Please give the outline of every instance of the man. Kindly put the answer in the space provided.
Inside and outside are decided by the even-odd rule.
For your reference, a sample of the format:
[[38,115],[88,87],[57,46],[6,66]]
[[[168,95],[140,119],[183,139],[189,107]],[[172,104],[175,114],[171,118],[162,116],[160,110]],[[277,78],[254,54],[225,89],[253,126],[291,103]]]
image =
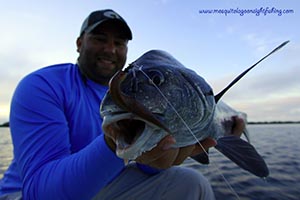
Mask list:
[[[90,14],[83,23],[77,43],[77,49],[79,56],[77,64],[64,64],[49,66],[36,71],[28,75],[19,83],[14,94],[11,105],[10,124],[14,150],[14,158],[9,168],[6,172],[0,184],[0,199],[52,199],[125,199],[215,199],[212,190],[207,180],[199,173],[187,168],[171,166],[181,164],[187,157],[203,152],[198,145],[175,149],[169,147],[176,142],[171,136],[164,138],[157,147],[137,158],[138,164],[132,163],[126,166],[123,160],[116,156],[114,138],[110,138],[104,135],[101,128],[102,120],[99,113],[99,106],[104,95],[108,88],[108,82],[115,72],[123,68],[126,61],[127,49],[127,42],[132,39],[131,30],[123,18],[112,10],[100,10]],[[215,145],[215,141],[208,139],[202,142],[205,149]]]

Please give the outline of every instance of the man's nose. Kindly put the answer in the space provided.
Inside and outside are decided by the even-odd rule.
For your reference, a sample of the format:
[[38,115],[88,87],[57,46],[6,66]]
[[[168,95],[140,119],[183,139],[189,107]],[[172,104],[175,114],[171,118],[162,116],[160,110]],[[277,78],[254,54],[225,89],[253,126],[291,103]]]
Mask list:
[[105,46],[105,51],[109,53],[116,53],[116,44],[115,46],[114,41],[107,41],[107,42]]

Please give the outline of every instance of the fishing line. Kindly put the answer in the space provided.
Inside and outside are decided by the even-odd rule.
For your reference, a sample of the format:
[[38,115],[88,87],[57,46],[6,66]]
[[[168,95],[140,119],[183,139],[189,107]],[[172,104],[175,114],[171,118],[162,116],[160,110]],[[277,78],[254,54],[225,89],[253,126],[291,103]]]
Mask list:
[[[191,129],[172,104],[163,93],[159,88],[148,75],[144,72],[142,68],[144,66],[139,66],[135,64],[138,68],[138,70],[142,72],[145,77],[149,80],[150,84],[152,84],[157,90],[164,99],[169,105],[171,108],[187,129],[190,134],[192,135],[203,151],[207,156],[209,156],[205,149],[193,132]],[[237,193],[233,188],[224,175],[219,168],[215,162],[212,162],[213,165],[218,172],[221,177],[222,177],[226,184],[232,192],[236,197],[238,199],[240,199],[239,195]]]

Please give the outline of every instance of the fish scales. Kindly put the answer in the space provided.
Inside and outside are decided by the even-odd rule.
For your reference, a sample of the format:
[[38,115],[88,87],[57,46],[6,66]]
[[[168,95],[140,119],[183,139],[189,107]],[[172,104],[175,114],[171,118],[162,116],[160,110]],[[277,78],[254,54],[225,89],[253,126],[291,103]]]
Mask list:
[[[116,141],[117,147],[116,152],[118,156],[124,159],[134,160],[144,152],[149,151],[156,146],[161,139],[170,134],[175,138],[176,142],[175,147],[181,147],[197,143],[195,136],[199,142],[208,137],[216,139],[218,143],[216,148],[235,163],[241,167],[260,177],[264,177],[268,175],[268,169],[264,161],[252,145],[236,136],[231,135],[232,129],[234,125],[234,117],[239,116],[247,125],[247,115],[232,108],[223,101],[216,101],[212,88],[205,80],[205,79],[192,70],[187,68],[167,52],[160,50],[151,50],[144,54],[122,71],[119,72],[111,79],[109,91],[104,98],[100,107],[100,112],[103,119],[103,129],[106,134],[112,136]],[[243,158],[243,154],[248,154],[247,158]],[[247,128],[245,128],[244,133],[248,133]],[[246,135],[247,140],[250,137]]]

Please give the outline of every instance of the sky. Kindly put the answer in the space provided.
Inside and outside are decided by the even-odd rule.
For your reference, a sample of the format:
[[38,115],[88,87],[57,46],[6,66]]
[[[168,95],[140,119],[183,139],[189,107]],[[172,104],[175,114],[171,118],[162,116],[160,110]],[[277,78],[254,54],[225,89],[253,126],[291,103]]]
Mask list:
[[[129,47],[127,63],[130,63],[147,51],[153,49],[161,49],[169,52],[185,66],[194,70],[208,82],[217,93],[239,74],[286,40],[291,41],[288,45],[265,60],[249,73],[224,95],[223,100],[237,110],[247,113],[249,121],[300,121],[300,21],[300,2],[296,0],[193,0],[186,1],[178,0],[55,0],[48,1],[30,0],[25,1],[17,0],[6,1],[0,0],[0,31],[0,123],[8,121],[10,102],[15,88],[20,80],[28,73],[45,66],[59,63],[76,62],[78,55],[76,51],[76,41],[82,23],[89,13],[95,10],[110,8],[116,11],[127,21],[133,33],[133,40],[129,42]],[[214,14],[207,11],[215,10]]]

